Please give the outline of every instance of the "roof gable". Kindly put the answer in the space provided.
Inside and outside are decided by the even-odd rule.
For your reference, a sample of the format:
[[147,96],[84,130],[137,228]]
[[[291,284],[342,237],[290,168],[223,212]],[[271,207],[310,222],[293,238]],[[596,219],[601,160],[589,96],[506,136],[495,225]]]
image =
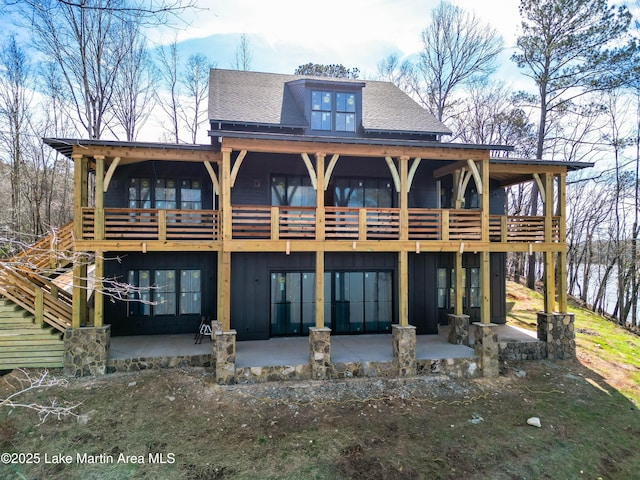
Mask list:
[[364,134],[401,134],[430,135],[450,135],[451,131],[401,90],[389,82],[340,79],[231,70],[212,69],[210,73],[209,108],[209,118],[212,123],[218,122],[233,124],[304,128],[309,127],[309,121],[305,116],[305,103],[304,89],[310,86],[332,87],[342,89],[353,86],[353,90],[362,91],[362,115],[361,124]]

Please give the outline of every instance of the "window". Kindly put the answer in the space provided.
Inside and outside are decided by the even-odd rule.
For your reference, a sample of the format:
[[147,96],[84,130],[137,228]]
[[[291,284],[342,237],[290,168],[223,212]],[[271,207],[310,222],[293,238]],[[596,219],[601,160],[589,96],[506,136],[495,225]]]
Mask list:
[[156,270],[154,284],[155,288],[154,293],[154,315],[176,315],[176,287],[175,270]]
[[201,183],[196,180],[182,180],[181,185],[181,210],[202,210],[202,194]]
[[331,122],[332,110],[332,92],[312,91],[311,126],[312,130],[319,130],[330,131],[332,128]]
[[156,179],[155,184],[155,208],[162,209],[176,209],[177,205],[176,201],[177,197],[176,182],[172,179]]
[[181,270],[180,293],[180,314],[201,314],[201,295],[200,270]]
[[129,208],[151,208],[151,183],[149,178],[130,178],[128,193]]
[[201,270],[197,269],[177,270],[170,269],[150,271],[146,270],[129,270],[127,276],[128,283],[132,288],[127,298],[128,299],[128,316],[145,316],[149,317],[158,316],[197,315],[201,314],[202,306],[202,299]]
[[470,279],[469,302],[469,307],[474,308],[480,307],[480,281],[479,268],[475,267],[469,269],[470,271]]
[[315,206],[316,202],[316,193],[311,184],[309,176],[289,176],[279,175],[272,177],[271,186],[271,205],[276,206]]
[[140,270],[138,271],[132,270],[128,272],[128,284],[133,287],[131,292],[127,295],[128,305],[128,314],[131,316],[150,316],[151,312],[150,270]]
[[352,132],[356,132],[356,94],[345,92],[311,91],[311,129],[321,131]]
[[202,184],[199,180],[189,179],[179,180],[173,179],[157,178],[153,182],[148,178],[129,178],[128,201],[129,208],[143,208],[148,209],[152,208],[163,209],[201,210],[203,206],[202,203]]
[[355,132],[355,94],[351,93],[336,93],[336,131],[349,132]]
[[393,205],[393,199],[391,181],[384,179],[354,179],[339,178],[335,179],[334,200],[335,206],[346,207],[352,207],[391,208]]

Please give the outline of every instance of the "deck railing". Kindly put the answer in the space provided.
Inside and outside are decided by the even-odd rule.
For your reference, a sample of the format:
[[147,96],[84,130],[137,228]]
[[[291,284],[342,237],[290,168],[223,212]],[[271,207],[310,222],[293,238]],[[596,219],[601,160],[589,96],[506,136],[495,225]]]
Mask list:
[[[218,211],[190,210],[167,210],[124,208],[104,208],[104,240],[111,240],[210,240],[216,240],[218,236]],[[83,240],[96,240],[96,211],[92,208],[84,208],[82,222]]]
[[[104,208],[104,240],[197,240],[210,241],[219,239],[219,211],[185,210],[123,209]],[[316,239],[316,207],[260,206],[232,206],[232,239]],[[400,240],[400,210],[396,208],[371,208],[325,207],[324,238],[328,240]],[[408,213],[408,239],[419,241],[480,241],[482,237],[482,221],[480,210],[409,208]],[[519,242],[532,243],[545,241],[545,218],[540,216],[489,215],[489,238],[491,242]],[[95,224],[95,208],[83,208],[83,240],[96,240]],[[551,242],[559,242],[560,217],[553,217],[551,228]]]

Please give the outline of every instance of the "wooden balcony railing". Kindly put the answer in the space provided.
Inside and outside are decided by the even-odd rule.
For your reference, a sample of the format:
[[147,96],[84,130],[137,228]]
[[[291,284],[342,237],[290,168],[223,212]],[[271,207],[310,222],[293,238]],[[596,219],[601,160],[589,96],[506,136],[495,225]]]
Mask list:
[[[219,239],[219,213],[215,211],[135,209],[123,209],[105,208],[104,213],[104,240],[199,240],[210,241]],[[250,206],[232,206],[232,239],[316,239],[316,207]],[[330,240],[400,240],[400,210],[396,208],[367,208],[325,207],[325,239]],[[480,241],[482,237],[482,225],[480,210],[409,208],[408,213],[408,239],[419,241]],[[545,218],[541,216],[517,216],[491,215],[489,221],[489,238],[491,242],[522,242],[529,243],[545,241]],[[83,240],[95,240],[95,209],[86,207],[83,211]],[[551,228],[551,242],[559,242],[560,217],[553,217]]]
[[[148,209],[104,208],[104,240],[111,240],[209,240],[218,240],[218,211],[188,210],[164,210]],[[96,239],[95,224],[95,208],[84,208],[82,220],[83,240],[90,240]]]

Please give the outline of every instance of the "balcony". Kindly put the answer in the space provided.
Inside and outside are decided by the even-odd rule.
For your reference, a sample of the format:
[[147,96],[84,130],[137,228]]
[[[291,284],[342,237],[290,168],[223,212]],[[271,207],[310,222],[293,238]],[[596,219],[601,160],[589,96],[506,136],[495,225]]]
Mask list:
[[[189,241],[220,241],[220,216],[218,211],[104,208],[104,240]],[[316,240],[316,207],[232,206],[232,239],[269,240]],[[325,207],[324,236],[325,240],[400,240],[400,208],[363,208]],[[408,212],[408,239],[418,241],[482,241],[481,212],[477,210],[410,208]],[[489,215],[489,238],[491,242],[512,243],[537,243],[545,241],[545,218],[541,216],[523,216]],[[96,240],[96,214],[94,208],[82,208],[82,240]],[[551,242],[558,243],[560,235],[560,217],[552,217]]]

